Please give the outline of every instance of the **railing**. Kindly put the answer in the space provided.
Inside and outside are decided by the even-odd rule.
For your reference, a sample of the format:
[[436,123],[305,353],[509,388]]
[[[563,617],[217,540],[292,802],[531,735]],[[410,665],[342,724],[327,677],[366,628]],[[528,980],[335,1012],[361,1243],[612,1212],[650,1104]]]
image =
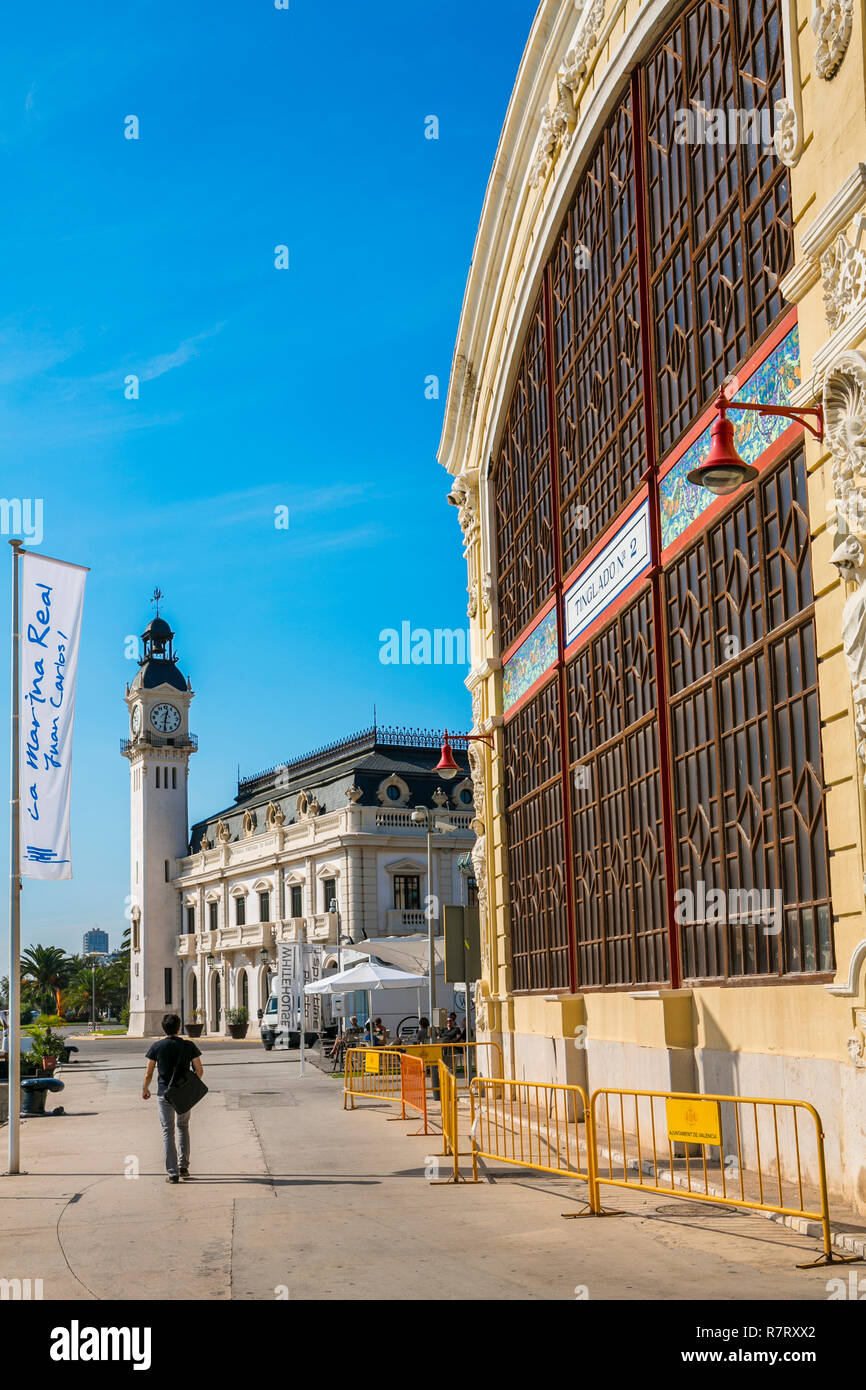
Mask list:
[[[302,756],[238,780],[238,800],[272,785],[287,786],[294,776],[333,757],[359,751],[371,750],[378,746],[422,748],[439,753],[445,731],[373,726],[333,743],[324,745]],[[452,749],[461,750],[467,746],[466,736],[454,735],[449,738]]]
[[198,737],[192,733],[175,737],[158,735],[149,730],[144,730],[134,737],[120,740],[120,750],[123,755],[135,751],[137,747],[144,745],[159,748],[172,748],[182,751],[198,751]]
[[459,1124],[458,1095],[455,1075],[444,1061],[440,1061],[438,1065],[443,1143],[443,1155],[452,1155],[452,1177],[447,1180],[455,1183],[463,1180],[459,1171]]
[[427,926],[427,916],[424,910],[417,909],[387,909],[385,916],[386,935],[402,931],[414,933]]
[[[811,1104],[797,1100],[604,1088],[595,1091],[589,1101],[581,1086],[477,1077],[470,1084],[473,1178],[478,1181],[478,1159],[485,1158],[587,1181],[589,1213],[602,1215],[601,1185],[668,1196],[678,1194],[693,1200],[798,1218],[821,1224],[824,1252],[817,1260],[798,1265],[802,1269],[846,1260],[832,1251],[823,1130],[819,1114]],[[440,1068],[440,1087],[449,1086]],[[586,1122],[581,1143],[580,1119]],[[806,1193],[812,1173],[812,1193]]]
[[[773,1098],[734,1097],[717,1094],[673,1093],[605,1088],[592,1094],[590,1121],[596,1153],[591,1195],[592,1209],[600,1211],[600,1184],[670,1195],[685,1192],[689,1199],[791,1216],[822,1223],[824,1255],[812,1264],[827,1264],[841,1260],[832,1250],[822,1121],[814,1107],[807,1102]],[[816,1202],[809,1204],[805,1198],[804,1166],[813,1172]]]
[[500,1079],[502,1075],[502,1050],[498,1043],[490,1041],[422,1044],[394,1044],[395,1049],[407,1055],[420,1057],[431,1071],[431,1084],[434,1090],[438,1089],[438,1074],[435,1070],[443,1060],[453,1073],[458,1091],[468,1091],[472,1078],[482,1073]]
[[[400,1054],[389,1050],[349,1048],[346,1055],[343,1096],[343,1108],[355,1109],[355,1097],[378,1100],[401,1101],[402,1071]],[[405,1117],[405,1108],[403,1104],[401,1117]],[[347,1107],[347,1099],[351,1102]]]
[[[373,811],[375,817],[374,824],[376,829],[407,829],[416,833],[426,834],[425,825],[412,822],[412,810],[378,810],[374,808],[362,807],[362,812]],[[473,818],[471,813],[446,810],[437,810],[435,814],[436,818],[446,820],[457,830],[470,830]]]
[[229,949],[247,946],[259,946],[272,944],[275,924],[270,922],[229,926],[220,928],[215,932],[217,949]]
[[588,1110],[586,1093],[581,1086],[477,1077],[470,1083],[472,1161],[474,1181],[478,1181],[478,1161],[481,1157],[584,1180],[590,1184],[590,1199],[593,1192],[591,1183],[592,1147],[588,1136],[581,1151],[579,1123]]

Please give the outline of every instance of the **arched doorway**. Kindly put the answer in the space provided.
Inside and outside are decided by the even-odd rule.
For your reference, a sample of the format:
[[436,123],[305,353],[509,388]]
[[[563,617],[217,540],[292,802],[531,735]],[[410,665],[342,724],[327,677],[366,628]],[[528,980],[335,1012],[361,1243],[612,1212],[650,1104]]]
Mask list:
[[241,1006],[245,1008],[249,1011],[249,975],[247,970],[243,970],[241,980]]
[[221,979],[219,973],[215,972],[214,981],[214,1031],[221,1032],[222,1000]]

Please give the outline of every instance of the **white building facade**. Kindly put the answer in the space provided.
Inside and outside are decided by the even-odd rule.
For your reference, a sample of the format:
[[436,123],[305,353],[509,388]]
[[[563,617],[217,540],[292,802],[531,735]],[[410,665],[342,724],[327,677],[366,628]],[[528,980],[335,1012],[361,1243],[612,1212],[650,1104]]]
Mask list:
[[[198,744],[187,728],[192,689],[177,668],[169,626],[157,618],[143,635],[145,655],[125,699],[130,711],[130,736],[121,747],[130,762],[132,943],[130,1035],[156,1034],[167,1008],[180,1013],[185,1023],[203,1022],[206,1034],[226,1034],[228,1010],[247,1008],[252,1033],[257,1032],[281,942],[308,941],[326,946],[324,969],[337,967],[341,951],[376,937],[411,935],[427,929],[426,903],[430,895],[441,933],[441,906],[474,901],[475,883],[464,871],[475,839],[473,793],[466,750],[451,739],[460,774],[444,783],[436,771],[442,737],[435,731],[373,728],[239,782],[235,804],[187,829],[187,760]],[[426,828],[410,818],[421,807],[434,818],[431,882],[428,877]],[[348,998],[349,1014],[362,1006]]]

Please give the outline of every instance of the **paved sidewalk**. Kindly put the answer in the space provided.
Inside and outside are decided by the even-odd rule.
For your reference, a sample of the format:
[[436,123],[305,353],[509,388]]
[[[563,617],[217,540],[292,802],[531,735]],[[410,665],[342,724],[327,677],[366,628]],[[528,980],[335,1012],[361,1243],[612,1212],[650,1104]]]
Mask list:
[[67,1115],[22,1122],[22,1165],[29,1175],[0,1180],[0,1278],[42,1278],[45,1299],[177,1298],[202,1299],[575,1299],[827,1299],[827,1284],[840,1270],[797,1271],[794,1265],[819,1253],[815,1242],[755,1217],[639,1194],[621,1193],[627,1217],[562,1221],[561,1212],[582,1209],[586,1189],[579,1183],[502,1165],[480,1185],[435,1185],[425,1178],[442,1138],[406,1137],[418,1121],[387,1123],[395,1107],[366,1105],[350,1114],[341,1109],[341,1084],[310,1066],[300,1079],[297,1056],[213,1042],[203,1049],[209,1096],[192,1114],[192,1183],[165,1184],[155,1100],[140,1100],[143,1043],[122,1038],[82,1043],[78,1064],[63,1069],[66,1090],[48,1103],[65,1105]]

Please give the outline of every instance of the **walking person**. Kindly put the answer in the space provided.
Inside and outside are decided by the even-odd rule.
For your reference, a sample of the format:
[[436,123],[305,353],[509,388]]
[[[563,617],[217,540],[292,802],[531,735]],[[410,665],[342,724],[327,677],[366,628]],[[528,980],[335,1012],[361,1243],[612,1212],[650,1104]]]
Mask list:
[[142,1090],[142,1099],[148,1100],[151,1094],[150,1087],[155,1067],[158,1075],[158,1111],[163,1133],[164,1154],[167,1173],[166,1182],[173,1183],[189,1178],[190,1138],[189,1130],[190,1110],[180,1114],[165,1098],[165,1092],[173,1081],[182,1078],[192,1067],[198,1077],[202,1079],[203,1069],[200,1051],[193,1042],[180,1036],[181,1021],[178,1015],[169,1013],[162,1018],[162,1025],[165,1037],[151,1045],[146,1054],[147,1064]]

